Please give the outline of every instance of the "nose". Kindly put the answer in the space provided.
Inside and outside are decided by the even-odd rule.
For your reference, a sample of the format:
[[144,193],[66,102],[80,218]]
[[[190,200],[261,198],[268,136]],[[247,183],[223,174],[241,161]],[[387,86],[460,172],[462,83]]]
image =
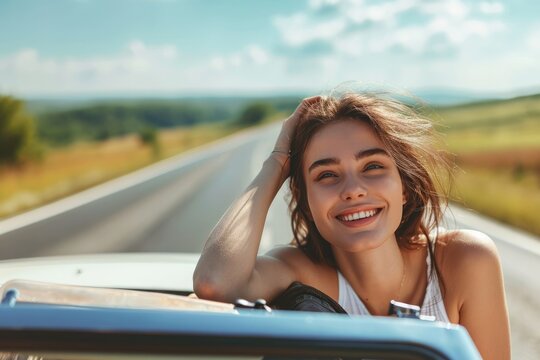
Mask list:
[[363,197],[367,195],[367,190],[364,184],[357,178],[350,176],[343,184],[341,196],[343,200],[352,200]]

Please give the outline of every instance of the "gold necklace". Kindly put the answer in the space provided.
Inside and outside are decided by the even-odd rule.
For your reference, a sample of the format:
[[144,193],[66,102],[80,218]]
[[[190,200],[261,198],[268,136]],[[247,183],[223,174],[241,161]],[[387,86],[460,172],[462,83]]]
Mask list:
[[407,271],[406,272],[407,268],[406,258],[404,256],[403,259],[403,273],[399,288],[398,295],[396,300],[399,301],[403,302],[401,299],[401,292],[406,279]]

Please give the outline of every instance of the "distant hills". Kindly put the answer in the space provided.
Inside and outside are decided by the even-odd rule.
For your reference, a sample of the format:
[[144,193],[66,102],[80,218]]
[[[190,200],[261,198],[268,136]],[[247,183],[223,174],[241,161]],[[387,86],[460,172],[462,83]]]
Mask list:
[[540,93],[540,87],[538,88],[525,90],[505,92],[478,92],[455,89],[420,89],[413,93],[413,94],[432,106],[444,106],[459,105],[467,103],[472,103],[499,100],[503,100],[528,96],[533,96]]
[[[278,94],[274,95],[231,95],[187,96],[183,95],[175,96],[168,95],[138,96],[104,96],[76,95],[41,98],[35,97],[26,99],[27,109],[34,114],[39,114],[54,111],[68,110],[100,104],[118,104],[133,105],[142,102],[146,104],[160,104],[169,105],[178,101],[199,104],[210,103],[222,105],[234,111],[248,103],[257,100],[277,100],[290,99],[295,101],[314,94],[301,92],[282,95]],[[505,93],[497,92],[478,92],[466,90],[446,88],[424,88],[408,91],[409,95],[420,99],[431,106],[445,106],[489,100],[500,100],[540,93],[540,88]]]
[[415,91],[414,95],[426,102],[428,104],[434,106],[441,106],[456,105],[466,103],[488,100],[503,99],[505,98],[505,96],[490,94],[483,94],[474,92],[460,91],[461,90],[437,89],[432,90],[426,89]]

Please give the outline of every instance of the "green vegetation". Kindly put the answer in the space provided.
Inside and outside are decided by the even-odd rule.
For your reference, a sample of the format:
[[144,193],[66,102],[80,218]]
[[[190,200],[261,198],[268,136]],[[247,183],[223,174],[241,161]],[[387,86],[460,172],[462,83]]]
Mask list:
[[35,135],[34,119],[26,112],[24,102],[9,96],[0,96],[0,164],[19,164],[25,161],[34,159],[40,155],[39,145],[36,140]]
[[153,154],[155,158],[159,158],[161,152],[161,148],[156,129],[148,127],[140,130],[138,133],[139,138],[142,143],[151,147]]
[[271,115],[274,111],[271,105],[265,102],[256,102],[247,106],[242,112],[236,123],[241,126],[250,126],[260,124],[263,120]]
[[65,110],[43,114],[39,119],[38,126],[39,136],[45,141],[54,145],[64,145],[80,140],[99,141],[126,134],[141,131],[148,128],[170,128],[182,126],[189,126],[205,122],[215,122],[220,121],[232,115],[222,108],[210,106],[206,107],[185,103],[171,104],[164,106],[157,104],[131,104],[130,105],[114,104],[104,104],[77,109]]

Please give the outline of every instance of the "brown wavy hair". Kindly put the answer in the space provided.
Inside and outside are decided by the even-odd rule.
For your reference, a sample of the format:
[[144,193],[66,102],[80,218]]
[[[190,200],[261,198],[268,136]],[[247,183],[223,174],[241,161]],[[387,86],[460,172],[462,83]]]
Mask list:
[[[409,247],[425,246],[426,242],[436,244],[437,230],[442,221],[443,212],[447,202],[447,191],[451,170],[447,156],[435,147],[437,136],[431,121],[421,116],[411,107],[393,99],[387,94],[357,93],[347,93],[342,95],[325,97],[307,109],[294,132],[291,143],[290,164],[290,197],[289,207],[294,238],[293,242],[309,257],[314,261],[336,267],[336,263],[330,244],[322,237],[310,215],[303,169],[303,156],[310,141],[315,134],[329,124],[348,119],[353,119],[366,123],[373,129],[396,163],[404,188],[405,196],[407,200],[403,208],[402,220],[395,233],[399,245]],[[430,257],[434,261],[432,246],[428,246]],[[434,267],[437,272],[436,263]]]

